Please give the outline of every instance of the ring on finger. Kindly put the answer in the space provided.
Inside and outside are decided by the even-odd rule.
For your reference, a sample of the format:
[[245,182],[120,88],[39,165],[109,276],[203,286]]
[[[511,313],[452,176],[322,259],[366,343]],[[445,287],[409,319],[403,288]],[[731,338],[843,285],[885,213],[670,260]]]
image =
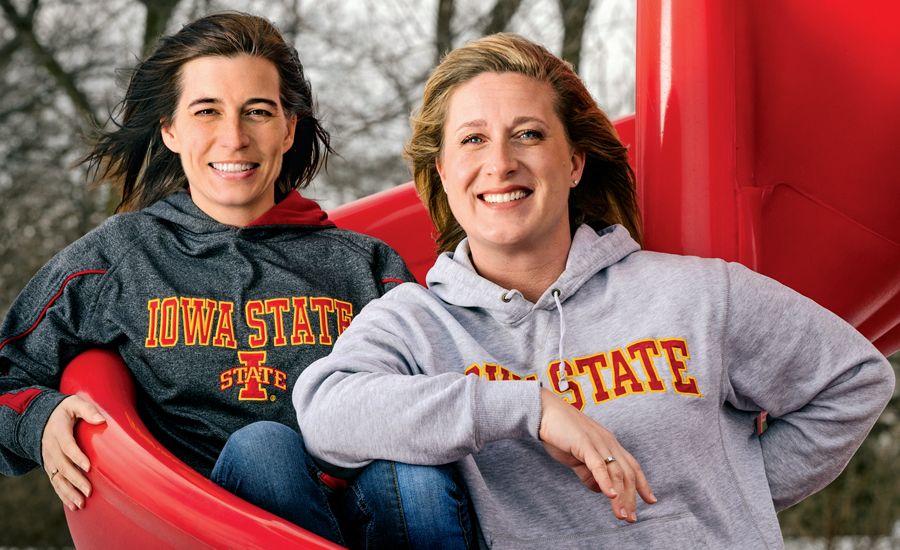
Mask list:
[[612,456],[609,456],[603,459],[603,460],[606,465],[608,465],[614,462],[616,462],[616,458]]
[[55,468],[51,471],[53,472],[48,472],[49,479],[52,481],[54,478],[59,472],[59,470]]

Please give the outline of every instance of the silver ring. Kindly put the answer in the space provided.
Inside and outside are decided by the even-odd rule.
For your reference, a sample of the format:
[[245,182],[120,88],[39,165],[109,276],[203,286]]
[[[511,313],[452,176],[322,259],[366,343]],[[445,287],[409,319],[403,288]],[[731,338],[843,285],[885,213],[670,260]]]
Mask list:
[[603,460],[606,465],[608,465],[614,462],[616,462],[616,458],[612,456],[609,456],[603,459]]

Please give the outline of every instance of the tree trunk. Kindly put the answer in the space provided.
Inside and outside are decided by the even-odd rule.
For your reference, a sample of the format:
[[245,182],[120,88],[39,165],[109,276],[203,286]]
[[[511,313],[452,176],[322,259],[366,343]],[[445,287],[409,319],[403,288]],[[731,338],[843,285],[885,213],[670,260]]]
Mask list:
[[521,0],[497,0],[491,12],[490,19],[483,30],[483,34],[487,35],[507,30],[510,21],[521,5]]
[[149,55],[155,46],[157,41],[165,32],[169,21],[180,0],[141,0],[141,2],[146,8],[147,12],[145,30],[143,39],[142,52],[143,57]]
[[584,33],[588,12],[591,6],[591,0],[559,0],[559,5],[564,27],[562,57],[572,65],[577,74],[579,67]]
[[455,7],[454,0],[439,0],[436,27],[436,35],[435,39],[436,51],[435,64],[439,63],[443,56],[453,48],[453,35],[451,25]]

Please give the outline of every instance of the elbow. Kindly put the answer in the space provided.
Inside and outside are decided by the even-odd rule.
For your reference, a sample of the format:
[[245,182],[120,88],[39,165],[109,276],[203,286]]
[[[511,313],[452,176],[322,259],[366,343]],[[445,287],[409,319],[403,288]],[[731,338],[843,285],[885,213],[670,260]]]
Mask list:
[[896,379],[893,367],[889,361],[885,358],[881,356],[878,373],[873,391],[873,397],[875,401],[880,404],[880,411],[885,408],[893,396],[895,391]]
[[327,397],[327,390],[323,389],[321,384],[304,384],[304,375],[301,375],[293,392],[292,399],[302,439],[308,453],[318,461],[331,462],[338,438],[334,435],[334,411],[330,409]]

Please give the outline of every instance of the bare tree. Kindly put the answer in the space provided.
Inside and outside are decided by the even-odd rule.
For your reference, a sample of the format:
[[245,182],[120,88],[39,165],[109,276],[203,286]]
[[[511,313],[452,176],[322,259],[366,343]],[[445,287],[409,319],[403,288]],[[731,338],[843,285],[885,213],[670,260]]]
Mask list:
[[17,40],[26,45],[32,52],[36,60],[58,83],[60,88],[67,96],[81,115],[94,126],[98,123],[90,102],[78,85],[75,75],[63,68],[57,60],[53,52],[40,42],[35,33],[34,23],[40,4],[39,0],[31,0],[25,13],[19,13],[10,0],[0,0],[0,7],[9,22],[15,30]]
[[453,44],[452,21],[454,13],[455,0],[439,0],[437,11],[437,20],[435,38],[435,44],[436,54],[435,63],[439,62],[441,57],[453,48]]
[[142,55],[145,56],[149,54],[154,46],[158,38],[165,33],[168,23],[172,16],[175,9],[181,0],[140,0],[147,12],[143,38]]
[[585,25],[588,19],[588,12],[591,7],[591,0],[558,0],[564,28],[562,57],[572,65],[575,71],[579,73],[579,69]]
[[497,0],[489,13],[489,18],[483,28],[483,34],[486,35],[504,31],[508,29],[510,21],[519,9],[522,0]]

